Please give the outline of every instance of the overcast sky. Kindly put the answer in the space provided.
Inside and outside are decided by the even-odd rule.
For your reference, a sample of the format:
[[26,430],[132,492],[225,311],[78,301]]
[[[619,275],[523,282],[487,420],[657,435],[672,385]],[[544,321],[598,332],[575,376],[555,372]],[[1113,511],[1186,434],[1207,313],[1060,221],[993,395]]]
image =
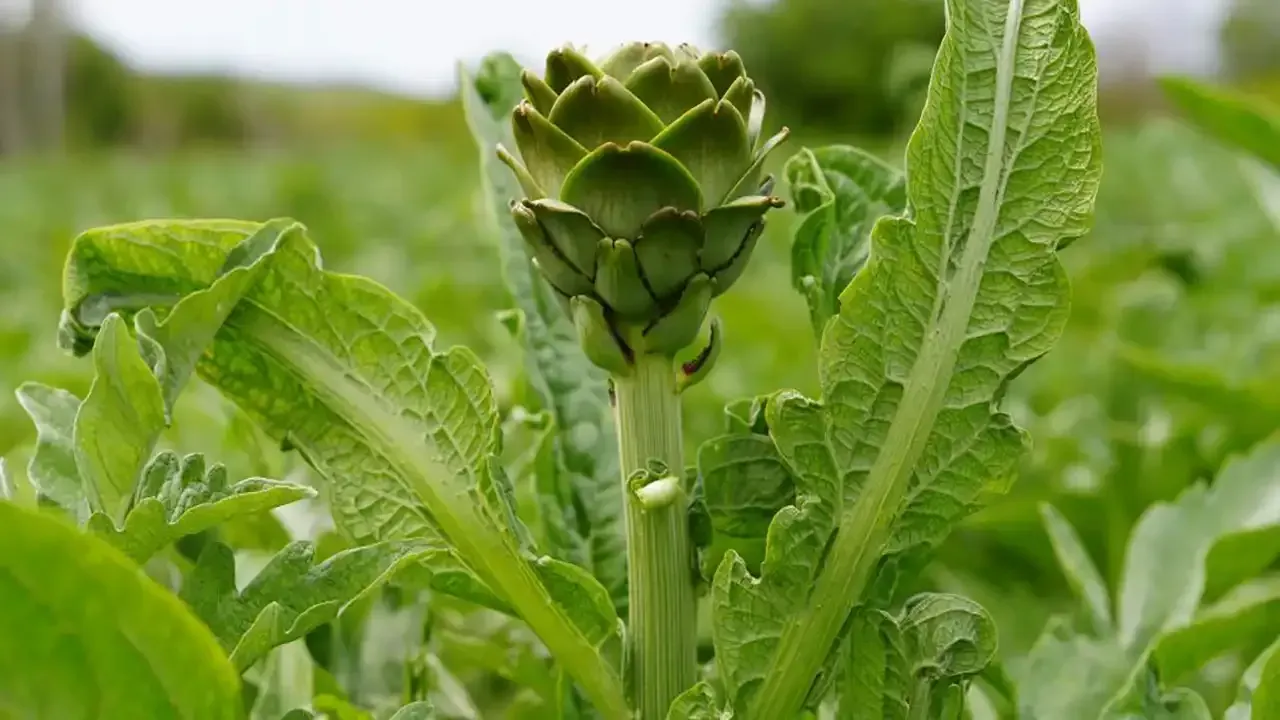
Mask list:
[[[453,84],[455,63],[460,59],[472,61],[495,49],[507,49],[530,62],[548,49],[570,40],[602,49],[627,40],[639,39],[714,44],[715,15],[722,0],[491,0],[63,0],[73,7],[81,26],[137,67],[152,70],[226,71],[274,79],[355,81],[401,92],[432,93],[447,91]],[[1108,37],[1151,47],[1154,63],[1159,69],[1184,70],[1203,65],[1213,54],[1212,28],[1217,25],[1220,0],[1080,0],[1086,24],[1105,48]],[[0,0],[0,5],[19,3],[27,0]]]

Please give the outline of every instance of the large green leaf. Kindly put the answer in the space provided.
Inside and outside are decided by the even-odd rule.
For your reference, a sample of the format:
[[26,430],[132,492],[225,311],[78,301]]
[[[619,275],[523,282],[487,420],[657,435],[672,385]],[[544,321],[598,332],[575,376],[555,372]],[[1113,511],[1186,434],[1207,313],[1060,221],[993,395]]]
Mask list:
[[99,540],[80,533],[65,523],[0,501],[0,546],[10,550],[0,553],[0,671],[0,716],[57,720],[133,720],[137,718],[180,718],[184,720],[234,720],[241,716],[238,677],[210,632],[171,594],[145,577],[129,559]]
[[1200,483],[1189,488],[1173,502],[1153,505],[1143,514],[1130,537],[1117,607],[1117,633],[1121,644],[1138,653],[1151,645],[1160,634],[1185,626],[1192,620],[1204,593],[1215,545],[1231,544],[1231,566],[1251,568],[1249,574],[1235,577],[1236,583],[1270,564],[1280,553],[1273,543],[1239,543],[1233,538],[1273,532],[1280,520],[1280,437],[1260,444],[1247,455],[1229,461],[1208,488]]
[[1094,630],[1099,634],[1109,634],[1113,627],[1110,595],[1099,571],[1094,564],[1075,529],[1053,506],[1046,504],[1041,506],[1041,516],[1058,562],[1072,589],[1079,597],[1091,620]]
[[1163,78],[1161,84],[1166,95],[1190,121],[1209,134],[1248,153],[1280,171],[1280,109],[1268,107],[1253,99],[1231,90],[1211,87],[1187,78]]
[[[338,525],[357,542],[417,538],[452,549],[469,569],[531,625],[601,711],[611,718],[625,713],[617,670],[608,660],[618,643],[617,620],[605,589],[576,567],[537,554],[512,508],[510,485],[492,457],[499,447],[497,410],[489,378],[474,355],[463,347],[440,352],[433,349],[434,329],[416,309],[371,280],[322,271],[317,249],[299,224],[280,219],[263,225],[242,224],[235,233],[220,221],[180,221],[137,224],[91,231],[76,239],[68,263],[63,343],[83,352],[93,331],[93,315],[86,312],[108,298],[118,304],[164,302],[166,287],[194,292],[243,255],[253,256],[261,274],[230,312],[196,370],[286,446],[297,450],[326,480],[331,508]],[[269,228],[277,239],[264,253],[257,241]],[[167,260],[182,257],[180,267]]]
[[1175,682],[1229,651],[1248,646],[1262,638],[1280,637],[1280,578],[1266,577],[1241,585],[1220,600],[1200,610],[1187,625],[1164,634],[1158,640],[1153,657],[1164,678]]
[[519,335],[526,347],[525,364],[528,378],[539,400],[553,416],[556,433],[552,440],[556,463],[542,468],[539,486],[558,488],[547,495],[561,500],[547,503],[544,512],[559,512],[563,517],[557,525],[570,532],[551,548],[588,569],[607,588],[620,614],[625,614],[627,602],[627,573],[618,459],[606,374],[583,355],[572,319],[565,313],[552,288],[533,266],[525,242],[510,215],[508,203],[524,195],[511,172],[496,157],[497,146],[514,147],[510,123],[511,111],[521,97],[520,66],[511,56],[501,53],[486,57],[476,78],[461,73],[462,100],[470,130],[479,146],[485,190],[495,228],[504,277],[522,320]]
[[246,479],[233,485],[228,483],[226,468],[218,463],[207,469],[202,455],[189,455],[179,460],[175,453],[166,451],[157,454],[143,471],[142,480],[122,526],[118,528],[104,513],[94,513],[89,519],[87,529],[98,534],[139,563],[144,562],[157,552],[178,539],[213,528],[234,517],[253,514],[315,496],[315,491],[305,486],[259,478]]
[[795,232],[791,261],[792,283],[806,296],[815,333],[820,336],[828,320],[839,311],[839,296],[865,262],[870,250],[870,235],[874,224],[881,216],[901,214],[906,204],[905,179],[901,172],[865,152],[850,146],[837,145],[814,149],[804,148],[787,161],[784,171],[794,209],[805,216]]
[[1246,670],[1241,680],[1235,703],[1227,711],[1224,720],[1269,720],[1280,716],[1280,640],[1277,640],[1254,660]]
[[1280,653],[1269,658],[1267,662],[1263,665],[1258,684],[1253,696],[1252,709],[1254,720],[1268,720],[1272,718],[1280,717],[1280,658]]
[[1018,674],[1020,716],[1040,720],[1071,720],[1100,717],[1103,709],[1120,691],[1135,671],[1133,661],[1127,657],[1122,647],[1111,637],[1096,638],[1078,634],[1061,622],[1054,622],[1046,630],[1029,654]]
[[1031,652],[1018,677],[1020,716],[1042,720],[1075,720],[1079,718],[1096,718],[1103,720],[1211,720],[1204,698],[1188,688],[1164,689],[1155,668],[1147,662],[1148,653],[1130,656],[1114,637],[1095,638],[1079,634],[1063,623],[1057,621],[1049,627]]
[[[1140,518],[1129,539],[1114,626],[1095,628],[1095,635],[1081,634],[1058,622],[1050,626],[1027,658],[1020,677],[1022,711],[1028,716],[1053,720],[1101,716],[1108,720],[1141,716],[1200,718],[1204,711],[1204,701],[1187,689],[1174,688],[1165,692],[1154,678],[1173,683],[1226,652],[1247,648],[1261,637],[1280,631],[1280,598],[1275,581],[1262,579],[1243,585],[1238,583],[1272,562],[1278,555],[1273,543],[1257,541],[1273,534],[1280,516],[1280,487],[1275,477],[1280,470],[1280,439],[1273,439],[1226,463],[1210,487],[1199,483],[1187,489],[1174,502],[1153,504]],[[1235,590],[1201,610],[1208,579],[1216,574],[1222,587]]]
[[957,521],[1012,481],[1025,445],[1024,435],[996,407],[1010,378],[1053,346],[1068,316],[1068,283],[1055,251],[1087,232],[1101,171],[1094,53],[1072,0],[959,0],[948,4],[949,28],[939,52],[923,116],[907,150],[908,205],[905,217],[882,218],[873,229],[869,259],[841,295],[839,314],[825,327],[821,353],[822,404],[785,392],[768,405],[770,433],[796,474],[797,503],[775,516],[759,577],[731,553],[721,565],[712,586],[717,669],[734,708],[752,718],[789,717],[801,708],[854,604],[885,595]]

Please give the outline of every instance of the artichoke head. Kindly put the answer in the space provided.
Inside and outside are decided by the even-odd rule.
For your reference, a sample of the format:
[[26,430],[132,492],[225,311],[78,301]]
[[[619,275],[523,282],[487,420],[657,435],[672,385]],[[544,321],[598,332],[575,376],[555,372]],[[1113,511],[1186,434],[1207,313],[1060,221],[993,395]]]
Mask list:
[[761,178],[764,160],[787,136],[786,128],[768,140],[760,138],[765,102],[736,53],[701,52],[685,44],[673,49],[658,43],[634,43],[622,47],[597,64],[567,46],[548,55],[544,78],[526,70],[522,76],[525,98],[513,111],[513,134],[520,160],[500,146],[498,155],[514,172],[526,197],[511,203],[511,211],[540,272],[565,301],[590,360],[614,373],[625,373],[637,354],[675,355],[696,340],[713,298],[729,289],[741,275],[763,229],[765,213],[784,204],[771,194],[772,178]]

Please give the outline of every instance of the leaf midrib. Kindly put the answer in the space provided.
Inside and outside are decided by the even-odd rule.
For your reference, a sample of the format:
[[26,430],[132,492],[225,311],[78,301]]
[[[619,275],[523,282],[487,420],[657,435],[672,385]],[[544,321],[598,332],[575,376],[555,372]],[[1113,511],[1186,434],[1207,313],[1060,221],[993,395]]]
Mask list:
[[588,695],[608,717],[620,717],[624,704],[620,679],[552,599],[514,548],[476,512],[466,493],[441,492],[440,477],[455,479],[459,476],[440,463],[406,449],[421,446],[421,440],[401,419],[369,399],[371,388],[359,384],[352,373],[342,372],[342,363],[272,311],[248,297],[227,322],[315,393],[320,401],[366,441],[366,446],[392,464],[407,491],[420,498],[449,542],[456,546],[462,559],[506,599],[554,652],[555,657],[574,673]]
[[[976,299],[994,235],[1005,174],[1004,146],[1024,0],[1011,0],[1007,13],[1002,46],[997,64],[995,104],[978,204],[958,268],[937,318],[924,333],[922,346],[908,380],[907,386],[858,502],[841,514],[830,558],[819,575],[810,602],[799,617],[787,622],[750,718],[786,717],[797,710],[846,617],[860,598],[888,538],[894,508],[906,492],[912,472],[925,447],[943,403]],[[945,278],[948,253],[944,253],[938,277]]]

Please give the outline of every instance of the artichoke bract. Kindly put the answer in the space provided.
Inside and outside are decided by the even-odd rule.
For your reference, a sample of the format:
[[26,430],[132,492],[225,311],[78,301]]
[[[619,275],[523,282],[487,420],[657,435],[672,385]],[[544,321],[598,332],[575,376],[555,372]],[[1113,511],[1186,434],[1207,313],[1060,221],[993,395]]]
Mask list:
[[637,354],[673,355],[696,341],[713,297],[727,291],[742,274],[764,227],[764,215],[784,202],[771,194],[772,178],[761,178],[764,159],[788,136],[786,128],[766,141],[761,136],[765,103],[736,52],[701,52],[686,44],[673,49],[659,43],[634,43],[622,47],[597,64],[568,46],[548,54],[544,78],[527,70],[522,75],[525,98],[513,111],[513,133],[521,161],[499,146],[498,155],[514,172],[526,197],[513,201],[510,209],[540,272],[565,301],[589,359],[614,374],[626,374]]

